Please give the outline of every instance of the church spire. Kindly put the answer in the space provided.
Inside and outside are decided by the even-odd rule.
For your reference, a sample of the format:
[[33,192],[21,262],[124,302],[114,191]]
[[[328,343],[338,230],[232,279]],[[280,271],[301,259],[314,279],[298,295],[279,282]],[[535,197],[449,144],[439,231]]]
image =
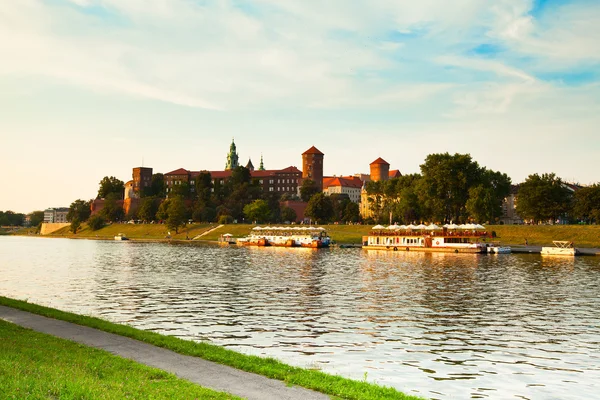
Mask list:
[[236,146],[234,142],[234,139],[232,137],[232,142],[230,146],[230,150],[227,156],[227,160],[225,170],[231,170],[238,167],[239,166],[238,162],[238,158],[239,158],[236,150]]
[[263,156],[261,153],[261,158],[260,162],[259,171],[263,171],[265,170],[263,162]]

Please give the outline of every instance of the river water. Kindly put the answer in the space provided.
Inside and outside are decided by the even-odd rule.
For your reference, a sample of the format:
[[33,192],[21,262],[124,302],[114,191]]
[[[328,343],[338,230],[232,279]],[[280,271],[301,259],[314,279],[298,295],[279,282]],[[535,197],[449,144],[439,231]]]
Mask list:
[[322,249],[248,248],[19,237],[0,237],[0,295],[11,297],[192,340],[207,340],[247,354],[275,357],[287,363],[393,387],[428,398],[559,399],[600,398],[600,257],[544,258],[538,255],[486,255],[365,251],[357,249]]

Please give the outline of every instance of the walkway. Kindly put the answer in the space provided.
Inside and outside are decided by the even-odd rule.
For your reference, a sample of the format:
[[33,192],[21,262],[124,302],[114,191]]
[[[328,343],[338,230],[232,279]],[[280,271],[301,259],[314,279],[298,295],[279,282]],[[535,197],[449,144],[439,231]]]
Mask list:
[[137,362],[173,373],[179,377],[208,388],[232,394],[249,399],[266,400],[270,399],[277,400],[281,399],[316,400],[329,399],[329,396],[299,387],[288,387],[284,382],[267,378],[262,376],[246,372],[195,357],[182,355],[171,351],[129,338],[59,320],[53,319],[4,306],[0,306],[0,318],[13,323],[33,330],[69,340],[92,347],[102,349],[125,358],[131,359]]
[[211,232],[224,226],[225,225],[219,225],[217,226],[207,230],[200,234],[192,238],[192,240],[195,240]]

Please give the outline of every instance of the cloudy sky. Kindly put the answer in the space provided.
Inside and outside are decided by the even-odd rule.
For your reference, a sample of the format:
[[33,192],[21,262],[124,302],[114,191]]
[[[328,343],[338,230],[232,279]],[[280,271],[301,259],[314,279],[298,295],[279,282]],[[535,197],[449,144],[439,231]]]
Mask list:
[[0,209],[22,212],[67,205],[77,198],[94,198],[103,175],[115,176],[125,181],[131,179],[131,168],[143,164],[163,173],[177,168],[223,170],[230,141],[234,138],[244,165],[250,157],[256,166],[262,153],[268,170],[301,165],[301,153],[313,144],[325,153],[325,174],[367,173],[369,163],[380,156],[403,173],[416,173],[427,154],[442,152],[470,153],[481,165],[507,173],[516,184],[532,173],[554,172],[564,179],[584,184],[600,182],[600,23],[600,2],[596,0],[418,0],[326,0],[20,0],[0,2],[0,188]]

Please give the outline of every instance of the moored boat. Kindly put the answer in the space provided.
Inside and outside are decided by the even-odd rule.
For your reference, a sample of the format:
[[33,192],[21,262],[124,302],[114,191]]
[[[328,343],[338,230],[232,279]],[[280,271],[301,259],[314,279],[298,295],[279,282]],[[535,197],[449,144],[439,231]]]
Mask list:
[[488,254],[508,254],[512,253],[512,251],[511,247],[507,246],[503,246],[496,242],[488,244],[486,249]]
[[541,247],[541,255],[569,256],[574,256],[580,254],[578,250],[574,247],[573,242],[567,241],[553,241],[554,246]]
[[256,226],[247,237],[238,239],[237,243],[241,245],[260,246],[295,247],[303,247],[316,248],[329,247],[331,240],[324,228],[318,227],[269,227],[271,226],[264,227]]
[[118,235],[114,236],[114,240],[119,241],[129,240],[124,234],[120,233]]
[[475,224],[457,225],[452,224],[440,226],[434,224],[422,225],[393,225],[386,227],[379,225],[373,227],[370,235],[363,237],[363,249],[376,249],[398,251],[447,252],[460,253],[484,253],[488,250],[486,241],[491,237],[482,225]]

